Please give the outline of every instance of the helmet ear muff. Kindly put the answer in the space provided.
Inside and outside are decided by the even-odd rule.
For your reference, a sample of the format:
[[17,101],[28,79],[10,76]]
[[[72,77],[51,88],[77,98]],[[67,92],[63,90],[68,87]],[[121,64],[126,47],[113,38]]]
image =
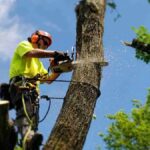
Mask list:
[[37,34],[33,34],[31,37],[31,41],[32,43],[36,43],[39,39],[39,36]]

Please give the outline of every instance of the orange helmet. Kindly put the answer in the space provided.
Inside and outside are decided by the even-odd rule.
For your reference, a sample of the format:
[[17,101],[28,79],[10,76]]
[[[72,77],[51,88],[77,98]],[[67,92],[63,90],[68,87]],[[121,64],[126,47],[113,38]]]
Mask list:
[[48,32],[40,30],[38,30],[32,34],[31,37],[31,42],[33,43],[37,43],[42,37],[46,37],[49,41],[48,45],[49,47],[52,43],[52,38],[50,34]]

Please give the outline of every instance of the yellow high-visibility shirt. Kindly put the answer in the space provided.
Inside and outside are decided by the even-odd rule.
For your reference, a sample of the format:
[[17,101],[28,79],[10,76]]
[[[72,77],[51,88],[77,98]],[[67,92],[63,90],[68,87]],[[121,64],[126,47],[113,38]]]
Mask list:
[[11,62],[10,66],[9,75],[10,79],[16,76],[23,76],[28,78],[32,78],[38,74],[40,74],[42,76],[49,73],[47,71],[44,67],[43,64],[39,59],[40,58],[31,58],[23,57],[26,53],[34,49],[31,43],[27,41],[23,41],[19,43],[14,53],[14,55]]

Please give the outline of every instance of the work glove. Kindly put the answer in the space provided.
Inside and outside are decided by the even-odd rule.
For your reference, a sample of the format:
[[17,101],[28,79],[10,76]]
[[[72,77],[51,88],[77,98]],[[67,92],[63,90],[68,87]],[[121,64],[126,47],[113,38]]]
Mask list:
[[68,54],[68,53],[61,52],[55,51],[54,58],[55,63],[54,61],[55,65],[56,64],[60,61],[69,60],[71,60]]

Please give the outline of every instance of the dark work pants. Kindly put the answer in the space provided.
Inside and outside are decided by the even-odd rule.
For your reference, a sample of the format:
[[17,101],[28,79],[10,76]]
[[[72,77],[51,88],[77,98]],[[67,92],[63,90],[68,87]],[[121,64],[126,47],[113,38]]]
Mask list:
[[38,93],[37,95],[36,89],[32,89],[20,90],[19,87],[22,86],[21,78],[17,78],[10,81],[10,95],[12,103],[13,104],[16,111],[16,118],[15,123],[17,127],[18,131],[18,132],[21,136],[21,138],[23,138],[28,130],[31,124],[26,115],[23,106],[22,100],[22,96],[23,94],[25,104],[25,108],[28,115],[30,119],[33,122],[31,131],[29,135],[29,138],[32,138],[33,134],[37,131],[38,128],[39,112]]

